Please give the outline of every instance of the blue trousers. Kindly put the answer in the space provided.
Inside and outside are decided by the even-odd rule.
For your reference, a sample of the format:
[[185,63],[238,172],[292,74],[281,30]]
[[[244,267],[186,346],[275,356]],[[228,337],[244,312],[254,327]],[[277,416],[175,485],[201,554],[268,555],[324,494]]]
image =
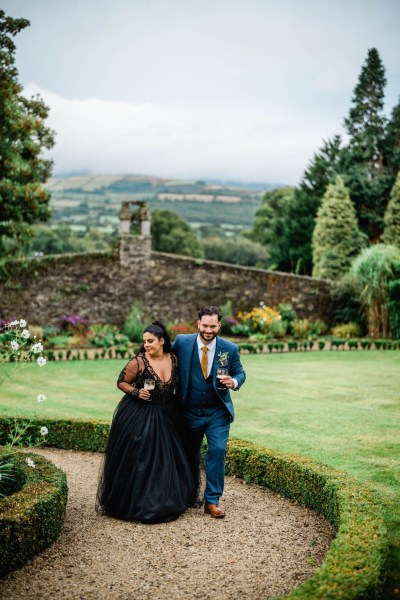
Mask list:
[[218,504],[219,498],[223,495],[224,483],[226,448],[229,435],[230,425],[230,416],[227,410],[222,406],[218,407],[199,409],[186,409],[184,414],[189,437],[189,458],[196,481],[198,476],[200,467],[200,455],[203,438],[205,434],[207,440],[208,448],[206,455],[206,486],[204,496],[204,500],[206,504]]

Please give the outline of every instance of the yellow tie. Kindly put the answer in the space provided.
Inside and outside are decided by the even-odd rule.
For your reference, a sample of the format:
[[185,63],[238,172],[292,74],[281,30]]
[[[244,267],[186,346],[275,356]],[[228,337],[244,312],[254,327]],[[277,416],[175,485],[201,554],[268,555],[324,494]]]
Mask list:
[[203,354],[201,360],[201,367],[204,378],[206,379],[207,377],[208,357],[207,354],[208,350],[207,346],[203,346],[202,348]]

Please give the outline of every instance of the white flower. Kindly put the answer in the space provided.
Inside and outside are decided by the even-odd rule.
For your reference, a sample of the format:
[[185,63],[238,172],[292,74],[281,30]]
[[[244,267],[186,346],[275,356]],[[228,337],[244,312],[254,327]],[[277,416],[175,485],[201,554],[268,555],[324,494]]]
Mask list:
[[40,403],[45,401],[47,397],[43,394],[39,394],[37,397],[37,402]]
[[48,433],[48,428],[46,426],[42,426],[40,430],[40,434],[43,436],[47,435]]
[[45,365],[47,361],[46,360],[44,357],[39,357],[37,360],[37,364],[41,367]]
[[21,332],[21,336],[25,339],[28,339],[30,336],[29,330],[25,329]]
[[24,319],[20,319],[19,323],[20,327],[26,327],[27,323]]
[[29,457],[27,458],[26,459],[26,463],[27,463],[29,467],[34,468],[35,468],[36,465],[35,464],[33,460]]
[[17,320],[15,320],[11,322],[7,325],[10,327],[13,327],[19,324],[19,321]]
[[19,345],[16,341],[12,341],[11,340],[10,345],[13,350],[18,350],[19,346]]
[[31,347],[31,351],[35,354],[39,353],[43,351],[43,345],[39,342],[37,343],[36,343]]

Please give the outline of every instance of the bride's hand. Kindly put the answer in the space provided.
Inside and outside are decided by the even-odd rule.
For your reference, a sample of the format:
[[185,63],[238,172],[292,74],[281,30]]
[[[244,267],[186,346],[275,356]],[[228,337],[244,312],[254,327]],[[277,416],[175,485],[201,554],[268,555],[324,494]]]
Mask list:
[[141,388],[138,395],[142,400],[146,400],[147,401],[151,400],[151,395],[149,391],[147,389]]

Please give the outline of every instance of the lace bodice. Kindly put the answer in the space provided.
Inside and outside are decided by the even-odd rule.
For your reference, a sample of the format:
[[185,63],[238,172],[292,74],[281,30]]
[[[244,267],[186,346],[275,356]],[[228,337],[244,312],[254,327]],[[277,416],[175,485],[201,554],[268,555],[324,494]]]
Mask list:
[[139,354],[130,360],[121,372],[118,378],[117,384],[119,388],[126,393],[134,396],[138,396],[139,390],[144,387],[144,379],[155,379],[155,389],[151,391],[151,401],[155,404],[168,404],[174,401],[178,388],[179,379],[177,363],[177,359],[174,354],[170,354],[172,364],[170,380],[164,381],[160,378],[152,367],[144,354]]

